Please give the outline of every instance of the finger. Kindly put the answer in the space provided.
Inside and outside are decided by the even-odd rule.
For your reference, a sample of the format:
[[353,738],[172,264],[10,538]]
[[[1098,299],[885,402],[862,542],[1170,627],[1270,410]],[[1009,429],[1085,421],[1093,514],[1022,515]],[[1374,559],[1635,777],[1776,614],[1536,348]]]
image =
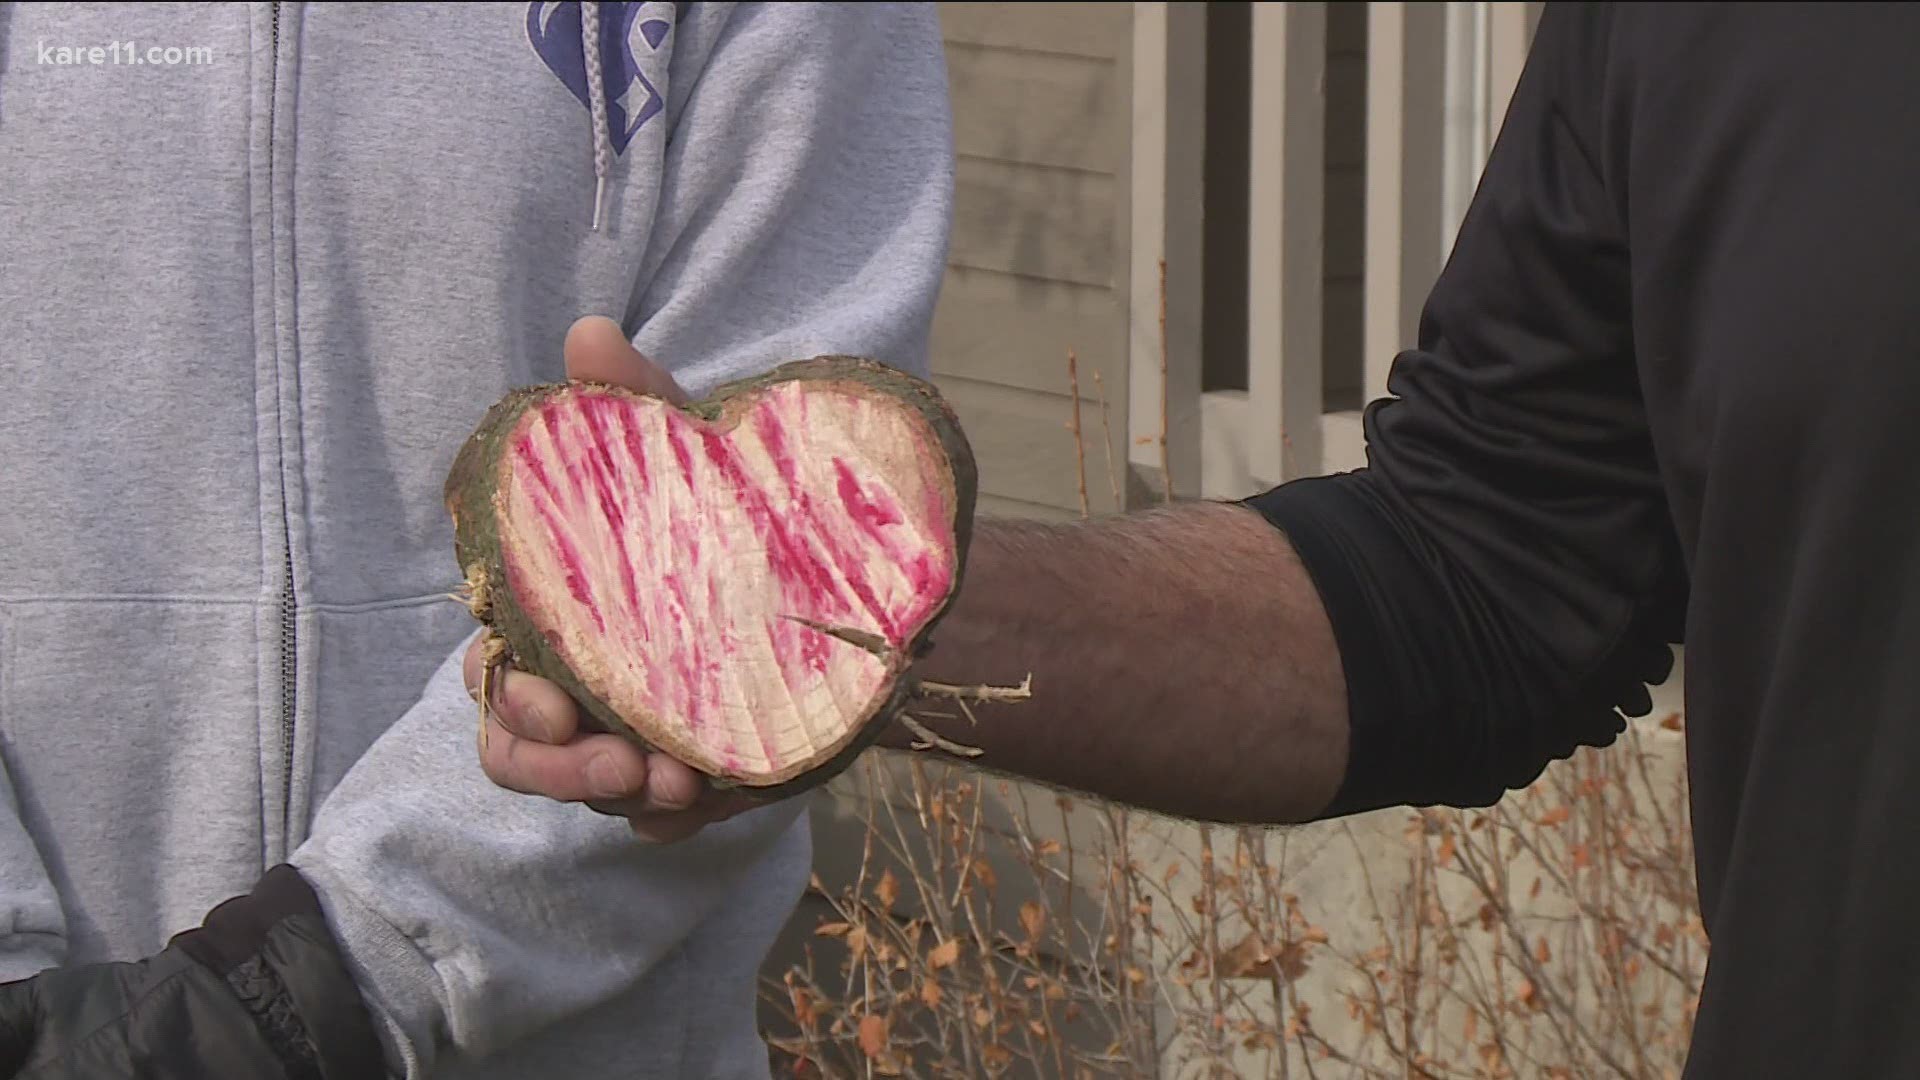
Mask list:
[[649,772],[646,756],[628,741],[614,735],[589,735],[558,747],[518,737],[491,719],[492,728],[481,752],[482,768],[491,781],[506,789],[565,802],[637,800],[644,794]]
[[665,754],[654,753],[647,756],[648,775],[646,787],[640,798],[640,809],[645,812],[673,812],[691,809],[706,795],[713,793],[703,775],[684,763]]
[[588,316],[575,321],[566,336],[562,350],[569,379],[606,383],[657,396],[677,404],[683,404],[689,399],[668,373],[634,348],[619,324],[603,316]]
[[713,825],[736,816],[759,805],[753,800],[737,794],[721,792],[709,792],[699,805],[689,810],[666,813],[641,813],[629,817],[630,828],[635,836],[645,842],[661,844],[680,842]]
[[707,815],[696,812],[684,812],[676,814],[630,819],[630,827],[634,836],[645,843],[661,845],[678,843],[689,839],[713,823]]
[[[566,743],[580,731],[579,710],[572,698],[556,684],[525,672],[503,667],[496,675],[492,688],[491,713],[507,731],[524,738],[555,745]],[[463,677],[470,697],[478,701],[483,663],[477,643],[468,650],[463,663]]]
[[721,793],[710,787],[703,776],[681,762],[664,754],[646,754],[647,774],[644,789],[635,798],[592,800],[587,804],[598,812],[612,816],[634,818],[646,815],[660,816],[692,813],[708,804]]

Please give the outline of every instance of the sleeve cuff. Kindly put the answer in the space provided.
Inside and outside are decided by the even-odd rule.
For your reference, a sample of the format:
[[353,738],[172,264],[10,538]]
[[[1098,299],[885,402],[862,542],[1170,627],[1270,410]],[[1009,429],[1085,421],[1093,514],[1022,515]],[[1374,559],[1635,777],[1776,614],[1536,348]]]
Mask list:
[[1450,600],[1396,526],[1365,472],[1355,472],[1292,481],[1242,501],[1286,534],[1321,597],[1340,652],[1349,704],[1349,748],[1345,778],[1330,805],[1317,816],[1327,819],[1398,805],[1492,805],[1505,791],[1476,765],[1471,749],[1479,742],[1450,683],[1459,680],[1468,663],[1457,643],[1463,634],[1449,624]]

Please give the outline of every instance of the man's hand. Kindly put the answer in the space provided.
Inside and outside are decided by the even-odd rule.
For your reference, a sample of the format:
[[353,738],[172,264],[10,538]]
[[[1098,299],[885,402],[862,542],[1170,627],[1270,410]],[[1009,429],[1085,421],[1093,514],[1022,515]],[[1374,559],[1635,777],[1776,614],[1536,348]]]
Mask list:
[[[694,769],[664,754],[642,752],[628,740],[611,734],[582,733],[580,707],[555,683],[512,669],[493,683],[494,700],[481,757],[484,771],[498,785],[521,793],[586,804],[599,812],[627,818],[636,836],[655,843],[673,843],[756,805],[752,800],[715,789]],[[669,375],[633,348],[619,325],[610,319],[589,316],[574,323],[564,343],[565,368],[570,379],[618,385],[683,404],[688,397]],[[478,698],[482,667],[477,643],[465,655],[464,677],[469,693]]]

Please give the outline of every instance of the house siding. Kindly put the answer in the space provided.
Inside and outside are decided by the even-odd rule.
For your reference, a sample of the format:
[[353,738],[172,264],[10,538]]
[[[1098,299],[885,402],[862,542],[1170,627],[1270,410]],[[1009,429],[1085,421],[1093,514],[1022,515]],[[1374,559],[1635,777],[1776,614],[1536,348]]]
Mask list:
[[[1070,420],[1074,411],[1066,358],[1072,349],[1077,358],[1090,513],[1117,509],[1105,461],[1124,462],[1127,323],[1124,223],[1127,213],[1132,3],[941,3],[939,7],[947,51],[957,158],[955,223],[948,270],[932,333],[933,374],[965,427],[980,467],[980,512],[1057,520],[1081,513],[1080,482]],[[1103,391],[1109,407],[1103,432],[1099,400]]]

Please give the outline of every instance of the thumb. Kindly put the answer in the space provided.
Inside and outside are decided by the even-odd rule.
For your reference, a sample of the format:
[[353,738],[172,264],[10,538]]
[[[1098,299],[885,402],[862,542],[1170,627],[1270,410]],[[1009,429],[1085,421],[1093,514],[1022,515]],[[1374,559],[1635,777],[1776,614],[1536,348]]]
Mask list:
[[563,352],[568,379],[605,383],[663,398],[675,404],[684,404],[689,399],[669,374],[634,348],[617,322],[603,316],[588,316],[575,321],[566,335]]

